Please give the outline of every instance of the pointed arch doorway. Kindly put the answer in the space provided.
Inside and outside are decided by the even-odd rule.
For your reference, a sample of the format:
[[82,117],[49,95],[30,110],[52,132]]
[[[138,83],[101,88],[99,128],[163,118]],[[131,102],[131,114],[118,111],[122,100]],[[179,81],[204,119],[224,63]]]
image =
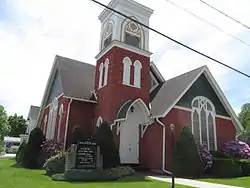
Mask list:
[[139,99],[132,101],[123,106],[121,109],[122,110],[126,111],[124,120],[121,122],[120,127],[120,143],[119,150],[121,162],[123,164],[139,164],[139,147],[140,125],[148,121],[149,117],[149,111],[147,107],[144,102],[140,99]]

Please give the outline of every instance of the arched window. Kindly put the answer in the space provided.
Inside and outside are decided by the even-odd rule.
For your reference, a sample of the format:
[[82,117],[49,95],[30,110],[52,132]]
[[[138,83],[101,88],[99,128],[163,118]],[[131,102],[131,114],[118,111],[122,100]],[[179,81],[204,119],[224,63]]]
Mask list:
[[103,34],[103,48],[106,48],[112,41],[113,25],[110,21],[108,24],[106,24]]
[[63,104],[61,104],[59,111],[59,119],[58,130],[57,137],[57,141],[60,142],[60,137],[61,125],[62,121],[63,109]]
[[217,150],[216,130],[215,119],[215,114],[216,114],[214,106],[210,100],[204,97],[199,96],[199,97],[194,98],[192,102],[192,131],[194,135],[194,137],[197,143],[201,144],[205,144],[207,145],[209,150]]
[[141,72],[142,66],[140,61],[136,60],[134,63],[134,86],[138,88],[141,88]]
[[123,25],[123,36],[122,41],[127,44],[138,48],[143,48],[143,38],[144,36],[142,28],[135,22],[134,21],[126,20]]
[[98,117],[96,125],[97,127],[101,127],[100,126],[103,122],[101,115],[100,117]]
[[105,69],[104,76],[104,82],[103,86],[106,86],[108,81],[108,77],[109,65],[109,59],[106,59],[105,63],[104,64],[104,71]]
[[126,57],[123,59],[123,84],[128,85],[130,85],[130,74],[132,62],[131,62],[130,58]]
[[52,120],[53,112],[53,105],[52,104],[50,105],[49,116],[47,126],[46,135],[46,139],[50,139],[51,135]]
[[99,84],[98,88],[100,89],[102,87],[103,79],[103,72],[104,66],[102,62],[99,67]]
[[57,116],[58,102],[58,101],[56,97],[53,101],[52,114],[51,130],[50,135],[50,139],[54,139],[55,129]]
[[48,118],[47,115],[46,115],[44,119],[44,125],[43,132],[46,133],[46,130]]

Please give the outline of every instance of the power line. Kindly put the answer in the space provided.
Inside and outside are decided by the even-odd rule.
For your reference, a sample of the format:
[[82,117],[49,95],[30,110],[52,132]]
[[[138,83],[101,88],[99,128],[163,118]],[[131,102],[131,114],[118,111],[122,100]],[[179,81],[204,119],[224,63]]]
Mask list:
[[249,78],[250,78],[250,75],[247,74],[228,65],[207,55],[192,48],[170,37],[164,34],[159,31],[148,26],[126,15],[121,12],[114,9],[108,6],[103,4],[96,0],[89,0],[91,1],[106,8],[107,9],[111,10],[111,11],[116,13],[138,24],[160,35],[182,46],[204,57],[222,65],[232,70]]
[[200,20],[213,27],[223,33],[233,38],[246,45],[249,47],[250,47],[250,44],[247,43],[241,39],[225,31],[219,27],[208,21],[202,18],[188,10],[176,4],[169,0],[166,0],[166,1],[180,9],[181,9],[186,12]]
[[246,28],[250,30],[250,27],[243,23],[239,21],[225,13],[211,5],[206,2],[202,0],[200,0],[200,2],[206,5],[216,11],[227,17],[241,25]]

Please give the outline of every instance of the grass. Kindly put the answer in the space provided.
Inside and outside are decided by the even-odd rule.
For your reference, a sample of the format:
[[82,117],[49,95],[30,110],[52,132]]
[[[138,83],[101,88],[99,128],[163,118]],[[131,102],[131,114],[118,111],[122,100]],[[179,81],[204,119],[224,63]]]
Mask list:
[[199,179],[199,181],[203,181],[213,183],[215,183],[227,185],[237,186],[244,187],[250,187],[250,177],[240,177],[238,178],[230,178],[226,179],[228,178],[222,179]]
[[[112,188],[117,187],[121,188],[128,187],[144,188],[144,187],[148,188],[152,188],[156,187],[159,188],[163,188],[171,187],[171,185],[165,182],[155,181],[145,177],[141,176],[137,176],[127,177],[120,180],[119,181],[109,182],[78,183],[62,182],[58,182],[52,181],[50,177],[44,175],[46,171],[40,170],[31,170],[18,167],[20,166],[15,165],[15,161],[12,159],[0,159],[0,188],[48,188],[46,187],[53,188],[107,188]],[[176,188],[186,188],[187,186],[176,185]]]

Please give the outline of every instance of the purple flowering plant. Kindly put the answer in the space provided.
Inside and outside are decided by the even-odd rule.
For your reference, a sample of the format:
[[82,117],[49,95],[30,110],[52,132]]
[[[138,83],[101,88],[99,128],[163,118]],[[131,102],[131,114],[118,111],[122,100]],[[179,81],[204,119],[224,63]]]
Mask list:
[[61,152],[63,149],[63,143],[61,142],[59,143],[53,140],[45,140],[47,141],[43,142],[42,146],[40,147],[42,147],[42,151],[46,153],[47,153],[48,156],[53,156],[59,152]]
[[250,148],[248,144],[239,140],[234,140],[230,141],[224,144],[221,151],[231,157],[245,159],[250,159]]
[[200,144],[198,145],[197,146],[198,152],[204,165],[204,169],[206,170],[211,167],[213,163],[212,156],[209,150],[208,151],[208,146],[205,144]]

